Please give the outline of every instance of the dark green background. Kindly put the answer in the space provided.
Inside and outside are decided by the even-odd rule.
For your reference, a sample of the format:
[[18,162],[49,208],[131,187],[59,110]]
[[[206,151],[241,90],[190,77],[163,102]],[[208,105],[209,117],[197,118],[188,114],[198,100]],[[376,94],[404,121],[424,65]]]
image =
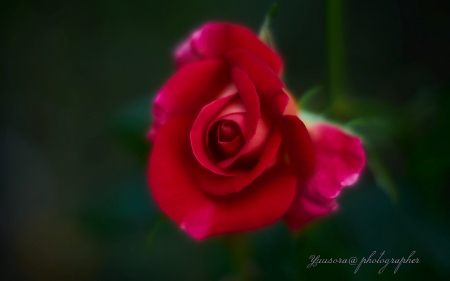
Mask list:
[[[340,211],[311,225],[293,236],[282,223],[241,236],[218,237],[197,243],[171,222],[162,219],[146,188],[145,165],[149,148],[144,137],[149,125],[151,99],[157,90],[174,71],[172,52],[174,47],[195,28],[208,21],[224,20],[243,24],[257,31],[273,1],[68,1],[47,2],[32,1],[3,1],[0,5],[1,116],[0,273],[2,280],[359,280],[450,280],[450,191],[449,115],[450,109],[450,6],[448,1],[360,0],[343,1],[343,12],[333,12],[333,0],[278,1],[278,15],[271,25],[277,48],[285,62],[284,78],[290,90],[298,96],[315,86],[321,88],[303,106],[319,113],[330,96],[345,97],[326,116],[357,127],[370,143],[375,174],[367,167],[357,185],[344,190],[339,199]],[[391,265],[381,274],[377,273],[382,265],[362,265],[357,274],[352,274],[357,266],[321,264],[314,268],[307,268],[311,254],[328,258],[368,257],[372,251],[385,252],[384,257],[395,258],[407,257],[414,250],[421,263],[404,265],[393,275],[395,266]],[[330,16],[342,15],[343,29],[337,28]],[[343,84],[332,85],[332,75],[342,77]],[[386,193],[377,183],[393,181]],[[337,67],[330,60],[331,56],[344,64]],[[398,192],[396,201],[387,194]]]

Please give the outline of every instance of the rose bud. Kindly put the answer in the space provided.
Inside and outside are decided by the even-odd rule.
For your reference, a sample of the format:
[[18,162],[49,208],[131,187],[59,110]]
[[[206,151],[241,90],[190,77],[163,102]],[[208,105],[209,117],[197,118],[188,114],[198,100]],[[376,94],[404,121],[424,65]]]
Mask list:
[[297,187],[298,189],[294,200],[291,207],[285,217],[288,225],[291,230],[296,230],[312,220],[325,215],[337,209],[336,197],[339,195],[343,187],[352,185],[356,182],[365,164],[365,156],[361,141],[358,137],[346,132],[337,126],[321,122],[315,123],[307,123],[308,130],[313,142],[316,158],[316,163],[313,175],[305,181],[298,180]]

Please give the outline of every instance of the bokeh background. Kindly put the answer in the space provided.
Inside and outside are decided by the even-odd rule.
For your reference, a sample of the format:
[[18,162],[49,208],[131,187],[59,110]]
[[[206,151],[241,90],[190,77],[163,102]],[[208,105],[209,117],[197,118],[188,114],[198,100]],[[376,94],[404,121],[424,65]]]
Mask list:
[[[326,0],[278,1],[278,14],[270,26],[277,46],[285,62],[284,80],[292,92],[302,99],[302,108],[334,120],[363,135],[370,161],[357,185],[344,190],[339,199],[340,210],[295,234],[289,233],[283,222],[248,234],[214,238],[197,243],[160,214],[146,187],[145,169],[149,148],[144,135],[149,126],[151,101],[155,93],[174,71],[172,49],[195,28],[208,21],[224,20],[244,24],[257,32],[273,1],[179,1],[23,1],[0,2],[1,119],[0,128],[1,155],[0,220],[0,280],[390,280],[450,280],[450,156],[448,131],[450,122],[450,2],[443,0],[408,1],[404,0]],[[393,264],[379,275],[380,265],[362,265],[357,274],[352,273],[356,267],[344,264],[320,264],[314,268],[307,268],[311,254],[332,258],[368,257],[374,250],[389,258],[407,257],[414,250],[421,263],[402,265],[395,275]]]

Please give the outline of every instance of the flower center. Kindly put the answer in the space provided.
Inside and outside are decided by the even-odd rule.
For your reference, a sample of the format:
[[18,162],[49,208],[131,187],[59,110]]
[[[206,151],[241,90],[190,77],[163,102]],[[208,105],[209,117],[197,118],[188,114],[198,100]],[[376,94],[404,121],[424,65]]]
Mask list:
[[235,121],[229,120],[219,120],[211,129],[209,133],[208,143],[209,151],[211,155],[214,160],[219,161],[235,156],[241,149],[245,145],[245,140],[242,132],[240,127]]
[[221,122],[220,123],[217,129],[218,141],[219,142],[230,142],[234,140],[237,137],[242,134],[242,133],[238,125],[233,121],[226,120]]

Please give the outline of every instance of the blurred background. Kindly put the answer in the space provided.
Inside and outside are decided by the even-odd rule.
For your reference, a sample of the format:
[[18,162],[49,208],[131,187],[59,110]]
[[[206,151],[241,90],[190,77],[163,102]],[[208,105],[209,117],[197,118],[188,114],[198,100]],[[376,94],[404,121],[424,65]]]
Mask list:
[[[149,127],[151,101],[154,94],[174,71],[172,52],[176,44],[204,22],[222,20],[244,24],[257,32],[273,1],[179,1],[17,1],[0,2],[1,119],[0,128],[0,275],[2,280],[326,280],[450,280],[450,151],[449,147],[450,100],[450,2],[434,0],[413,1],[399,0],[360,1],[356,0],[326,0],[277,1],[278,14],[271,24],[273,39],[285,62],[284,79],[288,87],[302,102],[302,108],[334,120],[363,135],[370,160],[358,184],[342,191],[339,211],[292,235],[283,222],[248,234],[214,238],[201,242],[195,241],[163,217],[151,197],[146,186],[145,168],[150,148],[144,136]],[[323,264],[307,269],[312,254],[327,258],[368,257],[374,250],[388,258],[406,258],[415,250],[420,264],[403,264],[394,275],[395,265],[389,265],[382,274],[377,274],[382,265],[362,265],[357,274],[353,273],[356,267],[345,264]]]

